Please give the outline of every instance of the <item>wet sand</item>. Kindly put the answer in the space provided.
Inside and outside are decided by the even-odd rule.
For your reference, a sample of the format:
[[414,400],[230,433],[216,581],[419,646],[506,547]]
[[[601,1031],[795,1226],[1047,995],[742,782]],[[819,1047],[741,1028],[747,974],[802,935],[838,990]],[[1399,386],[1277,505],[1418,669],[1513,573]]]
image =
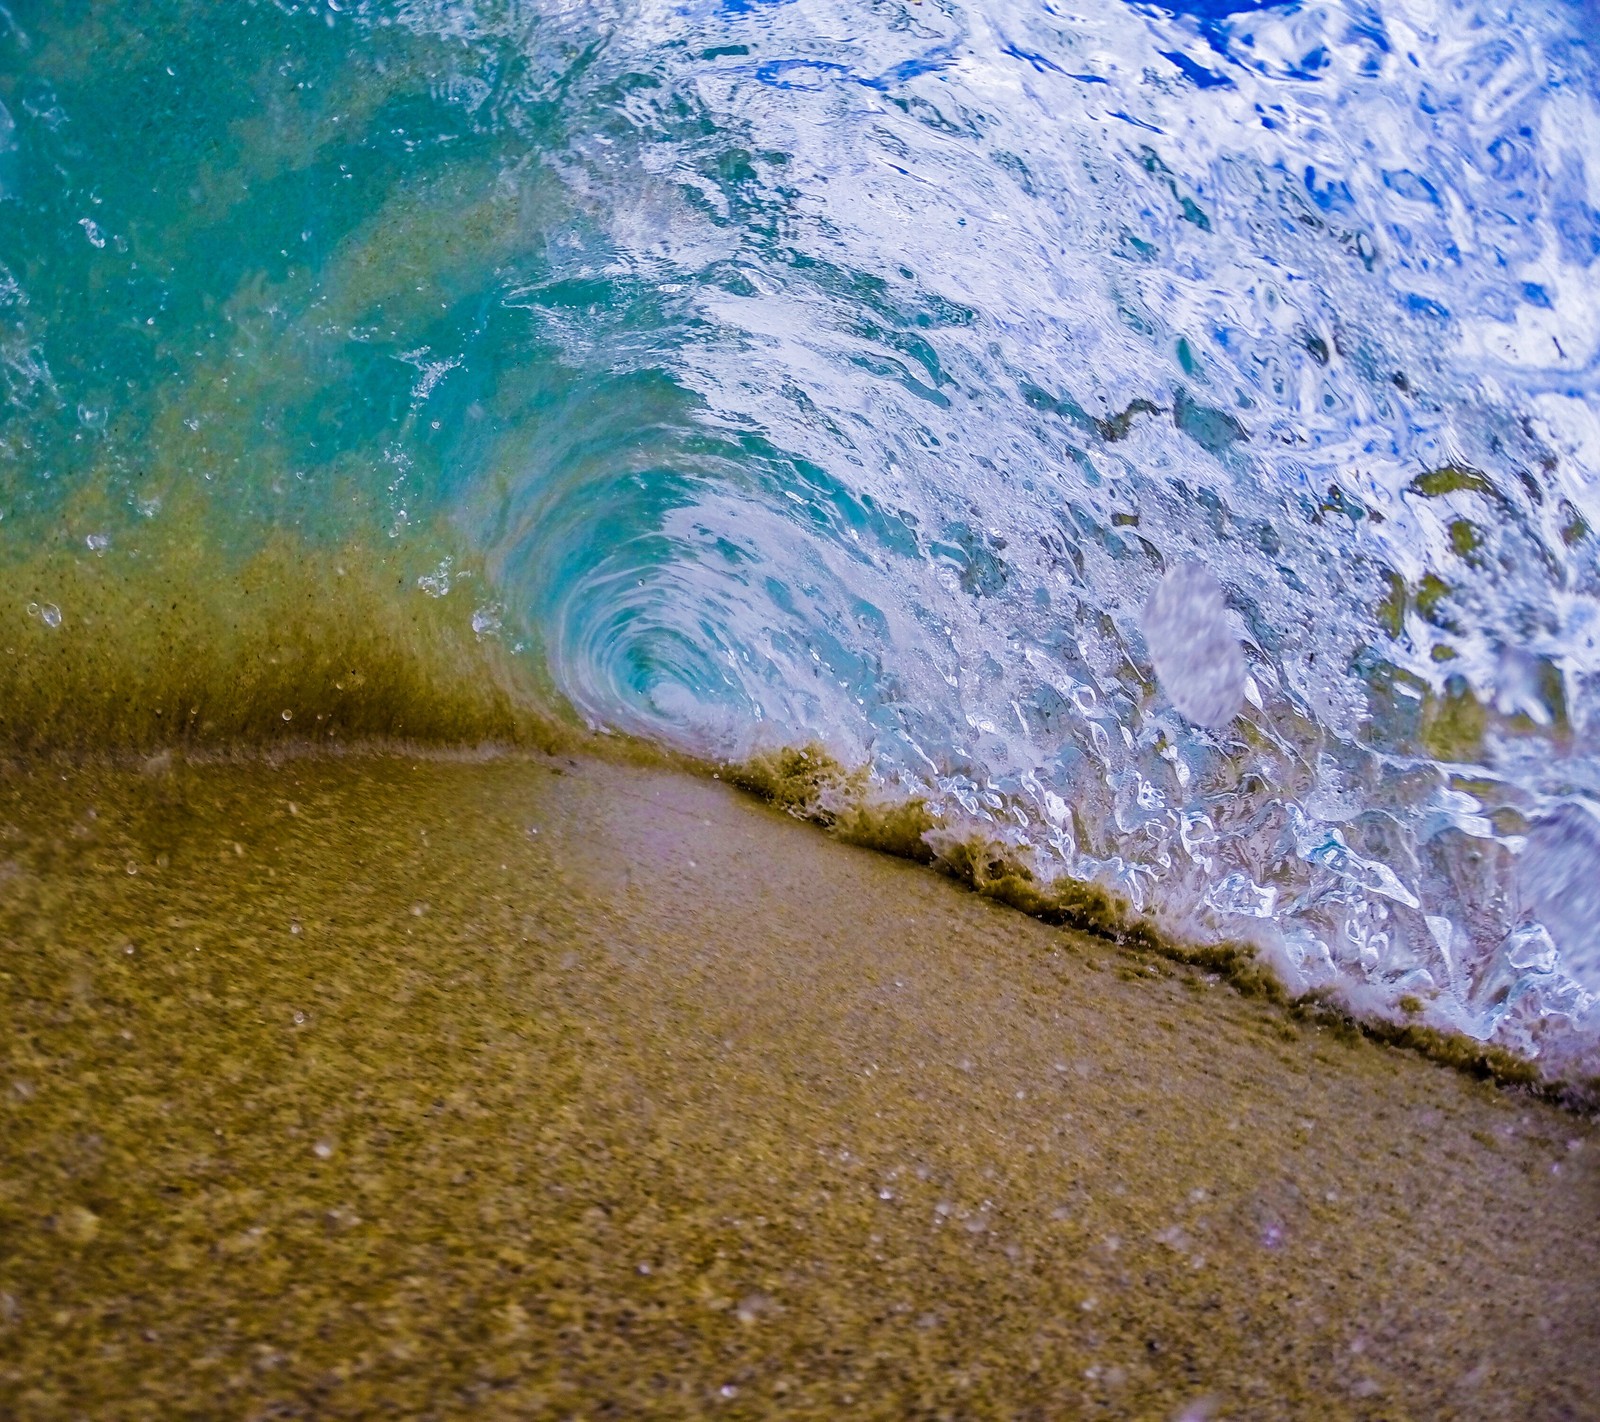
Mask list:
[[1140,960],[994,905],[923,868],[841,844],[708,780],[585,761],[351,758],[120,770],[33,769],[0,777],[0,1415],[8,1418],[679,1417],[1592,1418],[1600,1415],[1600,1135],[1589,1121],[1394,1050],[1292,1020],[1189,967]]

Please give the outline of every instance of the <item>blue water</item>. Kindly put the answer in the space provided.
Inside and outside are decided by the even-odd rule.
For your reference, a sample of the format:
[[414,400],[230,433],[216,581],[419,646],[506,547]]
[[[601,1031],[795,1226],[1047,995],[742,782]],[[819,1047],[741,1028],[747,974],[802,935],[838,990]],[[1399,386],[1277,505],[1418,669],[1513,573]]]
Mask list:
[[[1055,3],[541,3],[427,0],[11,4],[0,15],[0,544],[62,537],[113,566],[135,535],[206,487],[216,578],[267,529],[292,529],[310,548],[426,546],[430,560],[402,595],[469,600],[475,636],[502,643],[526,669],[529,693],[588,723],[720,757],[809,740],[1011,843],[1040,872],[1103,881],[1182,934],[1250,938],[1296,987],[1333,984],[1368,1011],[1418,998],[1430,1020],[1564,1061],[1600,1040],[1600,57],[1592,3],[1102,4],[1080,13]],[[73,637],[72,608],[29,591],[31,614]]]

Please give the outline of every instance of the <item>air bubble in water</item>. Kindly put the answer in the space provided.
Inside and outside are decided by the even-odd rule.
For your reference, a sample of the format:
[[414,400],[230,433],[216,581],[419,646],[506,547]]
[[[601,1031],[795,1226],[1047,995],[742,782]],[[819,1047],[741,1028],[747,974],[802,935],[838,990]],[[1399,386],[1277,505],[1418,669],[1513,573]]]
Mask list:
[[450,592],[451,586],[453,558],[447,556],[442,559],[435,573],[422,575],[417,578],[417,586],[430,596],[436,598],[442,598]]
[[1276,902],[1277,892],[1275,888],[1258,885],[1244,872],[1236,870],[1211,887],[1204,896],[1206,904],[1222,913],[1267,918],[1271,918]]
[[1143,622],[1146,644],[1163,690],[1181,713],[1195,724],[1215,728],[1225,727],[1237,713],[1245,694],[1246,667],[1242,649],[1228,627],[1222,588],[1207,566],[1191,561],[1180,564],[1165,575],[1145,605]]
[[471,628],[480,641],[487,636],[497,635],[501,629],[503,608],[500,604],[488,604],[475,610],[471,619]]

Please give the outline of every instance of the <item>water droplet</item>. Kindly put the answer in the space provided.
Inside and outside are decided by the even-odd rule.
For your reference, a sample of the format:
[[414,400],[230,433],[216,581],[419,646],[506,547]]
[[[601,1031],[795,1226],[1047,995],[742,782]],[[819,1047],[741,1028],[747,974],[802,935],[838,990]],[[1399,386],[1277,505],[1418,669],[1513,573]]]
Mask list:
[[1171,569],[1161,580],[1144,608],[1143,625],[1147,647],[1162,688],[1179,711],[1193,723],[1218,729],[1232,722],[1245,695],[1246,666],[1242,649],[1229,627],[1222,588],[1206,565],[1190,561]]
[[1528,834],[1518,874],[1523,903],[1539,918],[1560,953],[1560,966],[1590,989],[1600,987],[1600,952],[1591,929],[1600,913],[1600,890],[1592,869],[1600,856],[1600,819],[1577,803],[1566,803],[1535,823]]

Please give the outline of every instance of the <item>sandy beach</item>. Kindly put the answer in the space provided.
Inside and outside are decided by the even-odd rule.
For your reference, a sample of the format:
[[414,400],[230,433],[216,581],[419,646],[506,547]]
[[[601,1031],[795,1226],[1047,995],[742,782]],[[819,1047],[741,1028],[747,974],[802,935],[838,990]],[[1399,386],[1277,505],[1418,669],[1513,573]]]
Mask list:
[[992,904],[920,866],[846,846],[710,780],[583,759],[351,756],[198,765],[163,757],[140,769],[17,769],[0,778],[0,1416],[11,1418],[701,1417],[1580,1418],[1600,1416],[1600,1133],[1584,1118],[1398,1051],[1293,1020],[1195,969],[1143,960]]

